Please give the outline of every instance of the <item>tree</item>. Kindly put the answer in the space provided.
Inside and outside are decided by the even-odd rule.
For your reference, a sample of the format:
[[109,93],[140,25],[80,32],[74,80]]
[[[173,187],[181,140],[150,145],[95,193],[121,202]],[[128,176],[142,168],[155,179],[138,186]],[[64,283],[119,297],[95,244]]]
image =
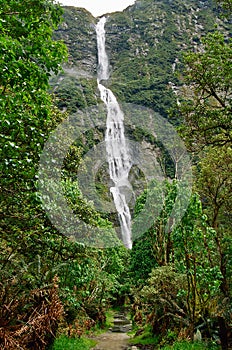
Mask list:
[[184,125],[186,140],[193,149],[210,145],[215,146],[231,145],[232,139],[232,107],[231,103],[232,89],[231,80],[232,82],[232,42],[230,38],[225,38],[223,34],[218,32],[210,33],[202,40],[202,46],[199,50],[199,52],[189,53],[185,56],[185,62],[186,66],[185,77],[189,91],[185,97],[186,102],[182,106],[185,119],[185,125]]
[[196,173],[196,181],[199,193],[200,193],[204,207],[204,212],[207,213],[209,223],[214,229],[216,234],[215,237],[216,246],[218,254],[218,264],[222,277],[221,284],[220,284],[222,308],[223,312],[220,318],[221,328],[221,333],[224,334],[223,338],[225,343],[224,348],[227,349],[227,330],[228,326],[224,325],[225,321],[229,323],[229,316],[228,316],[231,300],[231,291],[230,287],[232,279],[232,274],[231,251],[232,247],[231,222],[232,198],[231,199],[232,184],[231,173],[232,169],[231,148],[224,146],[222,147],[207,147],[202,157],[197,166],[198,170]]
[[[21,1],[14,0],[12,1],[1,1],[0,18],[0,28],[1,32],[0,45],[0,68],[1,72],[0,83],[1,146],[1,226],[0,255],[1,277],[0,291],[1,305],[0,311],[2,320],[1,327],[11,326],[21,318],[21,322],[32,321],[28,317],[32,312],[33,308],[39,312],[43,298],[36,300],[36,295],[31,291],[36,288],[43,288],[49,293],[52,276],[48,274],[43,261],[46,255],[51,258],[50,267],[55,256],[50,250],[53,240],[48,243],[47,221],[36,200],[36,190],[35,186],[37,166],[41,150],[49,132],[61,118],[60,114],[52,108],[52,100],[47,91],[50,75],[59,71],[62,63],[66,57],[66,47],[60,42],[52,41],[52,33],[60,21],[62,12],[61,7],[49,0]],[[11,313],[6,312],[7,305],[12,305]],[[45,317],[47,321],[47,313],[45,309]],[[53,239],[54,229],[51,229]],[[0,333],[5,333],[3,328]]]
[[56,73],[61,69],[61,65],[66,57],[66,47],[60,42],[52,41],[52,33],[59,23],[62,11],[60,7],[47,0],[33,1],[27,1],[21,2],[15,1],[9,2],[5,1],[1,6],[0,15],[1,36],[0,43],[0,67],[1,71],[0,86],[1,95],[0,106],[2,121],[2,133],[3,138],[2,153],[4,181],[10,181],[15,176],[21,176],[25,179],[32,179],[34,174],[32,165],[38,158],[46,136],[54,123],[51,106],[51,99],[47,92],[49,79],[52,73]]
[[[24,225],[28,220],[22,213],[22,208],[30,207],[35,199],[33,194],[37,164],[45,140],[49,132],[61,117],[57,111],[53,111],[51,98],[47,92],[50,74],[61,69],[61,65],[66,57],[66,47],[60,42],[52,41],[52,33],[60,22],[62,10],[59,6],[48,0],[32,1],[27,0],[23,2],[15,1],[8,2],[4,1],[1,6],[0,15],[1,36],[0,43],[0,68],[1,72],[0,85],[1,96],[0,101],[0,107],[2,131],[1,158],[1,182],[3,190],[3,200],[2,209],[4,218],[7,222],[4,229],[11,231],[12,221],[19,227]],[[28,209],[28,213],[32,218],[35,214]]]
[[[69,239],[58,232],[48,219],[40,204],[36,187],[38,163],[44,144],[50,133],[65,117],[53,105],[52,97],[48,92],[50,75],[58,72],[67,55],[66,48],[61,42],[53,40],[53,31],[60,22],[62,12],[61,7],[49,0],[27,0],[23,2],[13,0],[2,5],[0,12],[0,23],[2,34],[0,52],[0,68],[2,72],[0,79],[0,111],[2,119],[2,128],[1,181],[2,189],[0,255],[0,348],[9,337],[14,346],[29,347],[33,336],[26,336],[28,329],[23,323],[32,326],[35,348],[44,348],[54,335],[64,306],[66,313],[66,320],[69,324],[81,313],[83,318],[81,326],[93,324],[92,319],[102,324],[105,318],[104,309],[106,298],[113,299],[122,288],[120,284],[120,277],[123,273],[127,253],[124,247],[113,248],[106,252],[90,248]],[[74,213],[93,225],[111,230],[111,224],[103,219],[88,201],[83,198],[76,179],[76,170],[80,163],[81,149],[73,143],[64,161],[62,183],[67,202]],[[55,286],[51,287],[55,275],[59,277],[59,284],[54,280]],[[39,323],[37,315],[44,316],[44,322]],[[56,188],[54,183],[54,197],[56,194]],[[54,288],[58,294],[54,294]]]
[[[161,182],[154,180],[149,184],[149,188],[138,198],[135,206],[132,233],[135,240],[132,251],[132,257],[131,262],[132,266],[132,270],[137,267],[135,278],[145,280],[153,267],[157,266],[163,266],[169,263],[172,258],[172,245],[170,236],[171,230],[169,228],[170,218],[178,193],[178,181],[168,182],[168,179]],[[141,237],[141,233],[147,225],[147,230]],[[141,212],[146,214],[145,215],[140,215]],[[147,253],[144,255],[144,250]]]
[[[218,303],[223,311],[218,316],[218,323],[220,330],[220,336],[223,349],[227,349],[230,340],[228,336],[230,327],[229,315],[231,306],[231,291],[229,287],[231,279],[231,226],[231,221],[229,212],[231,207],[231,171],[232,109],[231,99],[232,95],[232,87],[231,83],[232,73],[232,41],[228,36],[216,31],[205,36],[202,40],[198,51],[188,53],[185,57],[186,68],[185,73],[185,87],[183,95],[184,101],[181,108],[184,116],[184,124],[181,129],[189,148],[195,152],[196,175],[195,190],[200,193],[205,212],[208,217],[208,225],[213,227],[215,234],[214,240],[218,254],[216,262],[221,274],[220,291]],[[231,11],[231,1],[219,1],[227,10]]]
[[210,225],[215,229],[221,231],[226,229],[229,234],[229,227],[231,227],[229,214],[232,209],[232,200],[231,196],[232,188],[232,181],[231,177],[232,169],[232,155],[231,148],[226,146],[218,148],[210,147],[200,154],[200,159],[195,170],[196,176],[197,187],[202,199],[205,210],[208,216]]
[[[0,88],[1,94],[0,103],[2,144],[1,145],[1,182],[3,190],[2,197],[2,210],[4,229],[12,234],[12,226],[23,228],[32,222],[36,211],[31,208],[37,203],[34,196],[37,165],[42,148],[48,134],[61,117],[58,112],[52,109],[52,100],[47,92],[50,75],[60,70],[62,63],[66,57],[66,47],[60,42],[52,41],[52,33],[61,20],[62,9],[49,0],[27,1],[22,2],[16,1],[3,1],[0,12],[0,24],[2,34],[0,40],[0,69],[2,73],[0,79]],[[23,214],[23,209],[28,208],[27,216]],[[28,217],[31,218],[28,223]]]
[[222,6],[222,8],[227,11],[228,11],[227,13],[228,17],[230,13],[231,15],[232,11],[232,1],[230,0],[217,0],[217,3]]
[[216,232],[207,223],[207,217],[203,212],[201,202],[198,195],[194,194],[191,199],[188,209],[182,220],[181,224],[173,231],[172,236],[176,270],[186,275],[187,284],[187,288],[181,292],[185,301],[187,317],[189,321],[189,334],[192,339],[197,326],[203,323],[204,327],[208,332],[208,338],[212,330],[210,324],[218,311],[213,305],[217,305],[219,299],[219,295],[222,276],[218,262],[219,256],[216,247]]
[[[207,217],[203,212],[201,202],[198,195],[194,194],[191,198],[189,206],[181,222],[170,234],[170,239],[172,246],[172,262],[158,267],[154,266],[148,279],[143,282],[143,288],[139,290],[135,290],[135,302],[134,306],[135,314],[135,320],[144,321],[152,326],[152,331],[155,336],[162,334],[163,337],[167,336],[170,331],[174,332],[175,336],[182,334],[192,339],[196,330],[199,326],[204,337],[211,338],[215,331],[216,317],[222,312],[220,301],[220,288],[222,277],[219,264],[219,254],[216,248],[216,231],[207,224]],[[139,314],[143,315],[142,319],[138,318]]]

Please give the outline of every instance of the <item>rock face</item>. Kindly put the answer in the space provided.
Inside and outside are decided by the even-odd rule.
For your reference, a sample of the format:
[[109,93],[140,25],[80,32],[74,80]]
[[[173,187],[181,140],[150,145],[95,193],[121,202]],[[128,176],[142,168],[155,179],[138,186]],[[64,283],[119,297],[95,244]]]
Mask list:
[[[181,84],[181,82],[175,73],[176,69],[181,72],[183,51],[194,50],[200,45],[200,38],[209,31],[214,31],[216,23],[219,30],[228,35],[231,29],[231,23],[225,20],[220,19],[214,0],[137,0],[134,5],[130,6],[124,11],[107,15],[106,30],[106,48],[110,64],[110,79],[104,83],[113,91],[125,115],[125,120],[130,127],[126,127],[125,131],[128,138],[141,144],[146,152],[148,159],[157,157],[167,169],[166,174],[171,179],[174,173],[172,160],[167,158],[165,151],[157,144],[155,135],[151,135],[151,130],[146,131],[146,126],[143,125],[143,117],[138,106],[149,108],[166,118],[170,109],[176,118],[172,118],[171,123],[178,123],[178,110],[176,98],[176,92]],[[85,112],[82,117],[79,112],[91,107],[88,111],[91,116],[91,126],[102,125],[100,127],[85,133],[78,144],[86,153],[104,139],[105,126],[101,122],[106,120],[106,112],[101,102],[97,85],[97,41],[95,27],[98,20],[85,10],[72,7],[64,7],[64,19],[62,24],[55,34],[55,39],[61,39],[67,44],[69,52],[69,59],[64,68],[64,72],[58,77],[51,79],[51,90],[56,95],[58,107],[69,114],[78,114],[79,120],[86,124]],[[111,200],[108,178],[108,170],[104,167],[96,175],[96,189],[108,205]],[[141,194],[146,186],[143,175],[139,168],[133,168],[130,173],[130,180],[135,190],[135,197]],[[134,113],[137,121],[130,115],[126,118],[126,111],[130,109],[131,103],[139,113]],[[113,213],[109,213],[107,217],[112,221],[117,221]],[[136,198],[132,198],[132,208]],[[102,113],[98,113],[100,104]]]
[[[110,63],[110,76],[109,87],[121,102],[134,103],[149,107],[167,117],[167,111],[176,104],[175,86],[181,84],[174,74],[176,69],[181,67],[182,52],[188,49],[194,49],[199,43],[200,37],[207,32],[215,30],[215,23],[224,33],[229,33],[232,25],[221,20],[214,1],[180,0],[137,0],[134,5],[130,6],[122,12],[117,12],[109,15],[106,24],[106,45]],[[55,38],[64,40],[69,49],[69,62],[65,66],[65,72],[60,78],[58,82],[53,82],[52,86],[58,98],[62,101],[59,107],[72,112],[79,108],[83,109],[91,105],[99,103],[99,95],[95,81],[97,68],[97,48],[95,26],[98,20],[85,10],[73,7],[64,7],[64,21],[55,34]],[[68,93],[68,88],[73,91]]]
[[[218,18],[218,14],[215,8],[215,4],[213,1],[179,0],[137,0],[135,5],[129,7],[124,11],[120,13],[116,13],[109,17],[107,24],[108,42],[108,48],[111,54],[111,60],[114,66],[126,52],[129,58],[140,57],[140,58],[149,57],[154,53],[153,49],[161,50],[161,44],[165,44],[165,49],[171,46],[178,51],[186,48],[190,46],[195,47],[202,35],[207,32],[213,30],[216,22],[221,30],[226,29],[226,24]],[[172,57],[171,61],[175,62],[175,57]]]
[[97,88],[96,76],[97,68],[97,48],[95,26],[97,20],[86,10],[73,7],[64,7],[63,21],[58,30],[54,33],[54,37],[56,40],[61,39],[67,45],[69,54],[68,61],[63,67],[64,72],[57,77],[53,77],[50,82],[52,92],[56,95],[58,108],[71,114],[88,107],[97,105],[99,101],[99,96]]
[[97,21],[89,12],[83,9],[72,7],[64,7],[63,21],[59,28],[55,33],[55,39],[62,39],[68,47],[69,51],[69,56],[68,65],[65,67],[76,71],[76,76],[83,76],[90,77],[96,75],[97,63],[97,49],[95,29],[95,25]]
[[210,31],[214,30],[216,22],[221,31],[229,33],[229,24],[219,19],[214,1],[175,0],[137,0],[135,5],[131,6],[121,13],[116,13],[110,16],[106,24],[106,29],[107,47],[111,65],[111,88],[119,100],[143,105],[151,108],[166,117],[168,109],[175,104],[175,95],[173,89],[173,85],[179,85],[179,81],[174,74],[175,70],[181,66],[177,64],[182,61],[182,53],[187,49],[195,49],[199,43],[201,36]]

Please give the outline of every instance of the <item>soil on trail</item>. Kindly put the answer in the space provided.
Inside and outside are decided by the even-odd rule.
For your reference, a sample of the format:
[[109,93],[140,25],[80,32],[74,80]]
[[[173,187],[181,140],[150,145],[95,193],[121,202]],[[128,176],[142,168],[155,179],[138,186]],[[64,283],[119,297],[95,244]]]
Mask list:
[[94,338],[98,343],[97,344],[93,349],[94,350],[124,350],[129,348],[128,340],[131,338],[125,333],[108,332],[103,334],[102,334]]

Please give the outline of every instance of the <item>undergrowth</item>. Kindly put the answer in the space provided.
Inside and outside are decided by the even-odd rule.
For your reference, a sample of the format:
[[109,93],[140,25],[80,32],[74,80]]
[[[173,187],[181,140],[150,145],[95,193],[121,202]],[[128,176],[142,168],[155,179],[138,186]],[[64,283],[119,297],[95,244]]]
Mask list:
[[130,343],[135,345],[139,344],[144,345],[157,345],[159,342],[159,338],[157,337],[152,336],[150,332],[150,329],[146,329],[141,335],[136,336],[129,341]]
[[95,346],[96,344],[96,342],[94,340],[82,338],[78,339],[79,338],[68,338],[67,336],[63,335],[60,336],[60,337],[56,339],[53,345],[48,349],[51,350],[89,350]]
[[211,344],[210,345],[202,342],[194,342],[192,343],[184,341],[180,341],[182,342],[177,342],[172,345],[168,345],[161,348],[161,350],[216,350],[220,348],[217,345]]

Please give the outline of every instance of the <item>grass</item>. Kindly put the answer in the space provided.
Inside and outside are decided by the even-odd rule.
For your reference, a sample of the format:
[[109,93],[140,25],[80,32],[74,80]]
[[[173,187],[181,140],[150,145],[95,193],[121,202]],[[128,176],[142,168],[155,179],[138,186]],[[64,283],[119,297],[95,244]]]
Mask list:
[[149,337],[148,339],[148,337],[143,339],[139,336],[135,338],[129,340],[129,343],[133,345],[157,345],[158,341],[158,339],[153,337]]
[[144,332],[144,333],[129,340],[129,343],[135,345],[139,344],[142,345],[157,345],[159,340],[158,337],[155,337],[151,336],[150,331],[148,330]]
[[[129,340],[129,343],[135,345],[154,345],[155,349],[166,350],[219,350],[219,346],[212,342],[211,343],[201,342],[177,341],[172,344],[174,345],[162,345],[164,346],[159,345],[160,339],[161,341],[160,337],[156,336],[156,337],[152,336],[151,331],[148,326],[142,334],[133,338]],[[169,334],[169,340],[171,340],[170,335],[172,334]],[[175,339],[173,338],[172,342]],[[175,335],[173,332],[173,336]],[[164,340],[163,338],[162,341]]]
[[114,322],[114,317],[115,311],[111,309],[109,309],[106,313],[106,329],[107,329],[113,326]]
[[92,348],[96,345],[96,342],[90,339],[80,338],[81,339],[73,338],[69,338],[64,335],[61,335],[60,337],[56,339],[50,350],[89,350]]
[[[75,338],[70,338],[64,335],[62,335],[55,339],[54,343],[50,348],[49,346],[49,350],[89,350],[94,347],[97,343],[96,341],[92,339],[80,338],[81,339]],[[96,326],[92,329],[90,331],[86,331],[86,335],[88,338],[88,334],[91,338],[93,335],[95,336],[106,332],[109,328],[113,326],[114,316],[114,315],[116,311],[115,309],[109,309],[106,313],[106,322],[103,329]]]
[[100,327],[97,325],[90,330],[85,333],[87,335],[99,335],[103,333],[107,332],[110,327],[113,327],[114,315],[114,310],[110,309],[106,312],[106,320],[105,324],[101,327]]
[[200,342],[194,342],[192,343],[183,341],[181,342],[177,342],[172,345],[162,347],[161,350],[215,350],[219,349],[219,347],[215,345],[211,344],[212,345],[207,345],[206,343]]

